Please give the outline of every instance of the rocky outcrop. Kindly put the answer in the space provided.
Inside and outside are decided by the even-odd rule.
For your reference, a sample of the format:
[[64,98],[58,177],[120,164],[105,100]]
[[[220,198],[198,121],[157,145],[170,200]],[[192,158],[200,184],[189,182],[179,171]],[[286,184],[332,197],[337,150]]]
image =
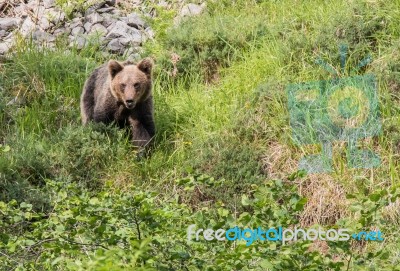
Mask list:
[[[55,0],[30,0],[26,2],[18,0],[8,0],[6,6],[0,4],[0,14],[2,15],[0,19],[0,55],[6,54],[12,47],[18,32],[23,38],[30,38],[39,45],[51,48],[55,46],[57,38],[61,37],[68,38],[69,46],[81,49],[94,42],[99,43],[104,51],[122,55],[128,58],[136,58],[140,52],[140,47],[148,40],[154,38],[154,32],[146,21],[146,17],[154,16],[154,14],[124,13],[115,6],[117,1],[113,0],[99,1],[87,9],[84,13],[78,12],[73,13],[72,19],[67,17],[63,10],[56,5]],[[194,4],[184,4],[181,2],[181,8],[175,22],[179,22],[183,17],[197,15],[203,11],[205,4],[200,5]],[[164,1],[159,1],[158,5],[168,8],[168,3]],[[142,1],[136,0],[132,3],[140,6]]]

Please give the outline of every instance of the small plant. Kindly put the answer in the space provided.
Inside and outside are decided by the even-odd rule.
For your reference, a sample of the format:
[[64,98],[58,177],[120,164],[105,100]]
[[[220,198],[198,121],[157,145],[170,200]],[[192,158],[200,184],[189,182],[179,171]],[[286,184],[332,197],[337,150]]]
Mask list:
[[91,6],[97,3],[99,3],[102,1],[96,0],[91,0],[87,1],[83,0],[75,0],[71,1],[65,0],[56,0],[56,4],[65,12],[68,18],[71,18],[74,12],[84,12]]

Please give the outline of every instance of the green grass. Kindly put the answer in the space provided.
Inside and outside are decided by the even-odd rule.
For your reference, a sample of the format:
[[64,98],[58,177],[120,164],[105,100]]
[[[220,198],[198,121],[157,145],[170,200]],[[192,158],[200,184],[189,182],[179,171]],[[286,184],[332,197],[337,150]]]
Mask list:
[[[142,227],[153,246],[138,248],[131,244],[129,248],[144,254],[137,261],[144,271],[150,266],[166,270],[180,270],[189,267],[193,270],[247,270],[252,266],[256,270],[390,270],[399,264],[397,229],[400,219],[395,202],[389,206],[391,194],[384,194],[399,185],[400,124],[399,71],[400,14],[398,8],[400,1],[311,1],[296,5],[289,1],[217,1],[209,3],[208,12],[185,22],[179,27],[167,29],[165,21],[153,20],[154,28],[162,32],[153,43],[146,43],[146,53],[156,58],[157,65],[154,82],[155,114],[157,130],[155,145],[148,157],[138,160],[123,132],[110,127],[96,126],[82,127],[79,118],[79,97],[85,80],[93,68],[106,60],[93,48],[67,51],[62,45],[55,51],[42,50],[21,41],[12,56],[0,66],[0,144],[11,149],[0,153],[0,201],[16,200],[33,204],[33,209],[47,213],[54,207],[54,196],[48,186],[49,180],[78,186],[78,190],[96,197],[104,197],[120,206],[119,198],[126,193],[150,193],[147,197],[153,209],[145,218],[161,216],[165,221],[145,221]],[[362,71],[377,75],[382,122],[382,135],[363,142],[365,146],[377,151],[383,160],[379,169],[348,169],[345,155],[346,145],[334,144],[334,173],[290,178],[297,170],[297,161],[304,155],[319,151],[317,146],[294,146],[290,129],[285,86],[290,83],[329,79],[331,75],[314,62],[319,57],[339,68],[338,47],[341,43],[347,44],[350,52],[345,75],[351,75],[354,66],[368,53],[374,61]],[[252,252],[226,243],[184,245],[186,227],[192,223],[213,227],[238,223],[261,226],[293,225],[300,222],[306,227],[319,220],[323,226],[345,226],[367,229],[376,225],[385,231],[387,249],[381,253],[382,243],[344,245],[328,243],[337,261],[327,261],[322,246],[316,245],[317,254],[307,254],[301,244],[273,249],[262,243]],[[118,250],[119,256],[93,254],[91,259],[79,258],[89,270],[99,270],[113,261],[128,262],[125,250],[111,243],[106,245]],[[152,229],[169,230],[171,242],[152,239]],[[171,52],[181,56],[176,77],[169,75],[173,66],[169,59]],[[84,194],[68,204],[83,208],[89,198]],[[263,252],[275,259],[273,266],[263,260]],[[20,258],[28,264],[33,258],[28,253]],[[227,264],[219,269],[212,260],[218,260]],[[302,195],[308,199],[305,205],[298,203]],[[249,265],[240,266],[237,260],[248,261]],[[64,251],[64,257],[71,259],[73,254]],[[17,103],[7,105],[17,95]],[[64,213],[64,207],[58,201],[57,205]],[[160,17],[171,19],[168,12]],[[43,232],[52,233],[51,226]]]

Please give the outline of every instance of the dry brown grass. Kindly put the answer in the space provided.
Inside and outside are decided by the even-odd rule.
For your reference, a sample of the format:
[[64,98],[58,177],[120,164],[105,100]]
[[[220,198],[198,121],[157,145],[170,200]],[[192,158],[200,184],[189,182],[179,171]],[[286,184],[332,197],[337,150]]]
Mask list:
[[[346,194],[345,189],[338,180],[334,178],[334,174],[324,173],[310,174],[301,179],[296,180],[295,184],[298,186],[299,195],[306,197],[308,200],[305,206],[302,214],[300,218],[300,223],[302,227],[310,226],[315,224],[326,225],[334,224],[338,220],[348,214],[347,208],[348,204],[345,196]],[[297,170],[298,161],[303,154],[294,151],[288,146],[275,142],[270,144],[262,158],[263,171],[265,172],[269,179],[284,179]],[[311,148],[313,153],[318,149],[314,145],[306,148],[308,154]]]
[[385,219],[398,226],[400,226],[400,200],[396,200],[395,202],[391,203],[383,209],[382,214],[384,218]]
[[300,223],[303,228],[314,224],[327,225],[335,224],[338,219],[346,216],[348,212],[347,209],[348,204],[345,196],[346,194],[344,189],[333,177],[328,174],[314,174],[309,176],[304,180],[299,180],[298,185],[300,194],[308,199],[307,203],[300,218]]

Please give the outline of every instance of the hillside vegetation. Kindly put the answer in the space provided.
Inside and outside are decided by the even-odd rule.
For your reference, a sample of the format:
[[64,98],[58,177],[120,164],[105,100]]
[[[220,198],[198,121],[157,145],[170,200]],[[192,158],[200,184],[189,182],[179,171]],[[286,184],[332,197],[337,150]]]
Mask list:
[[[21,38],[13,51],[0,65],[0,270],[385,270],[400,270],[400,242],[398,234],[400,223],[400,162],[400,1],[240,1],[208,1],[206,12],[196,17],[190,17],[174,28],[173,11],[159,9],[157,18],[149,22],[155,31],[155,39],[146,43],[144,55],[155,58],[154,85],[155,114],[157,131],[154,145],[146,157],[138,158],[124,131],[98,124],[81,127],[79,99],[84,82],[94,68],[107,60],[95,46],[78,50],[70,49],[60,40],[55,50],[39,48]],[[382,130],[378,137],[361,140],[359,144],[378,153],[382,160],[380,168],[356,169],[347,166],[345,142],[334,143],[333,173],[307,174],[298,170],[298,162],[303,155],[319,152],[318,145],[295,146],[292,136],[285,87],[290,83],[329,79],[333,76],[314,61],[319,57],[339,70],[339,44],[347,44],[349,53],[344,76],[353,75],[354,67],[368,54],[373,60],[358,73],[373,73],[377,76]],[[379,229],[384,235],[384,242],[349,241],[345,242],[321,241],[301,241],[289,243],[258,241],[247,247],[245,242],[187,241],[187,229],[193,223],[198,228],[265,227],[299,227],[346,228],[355,232]]]

